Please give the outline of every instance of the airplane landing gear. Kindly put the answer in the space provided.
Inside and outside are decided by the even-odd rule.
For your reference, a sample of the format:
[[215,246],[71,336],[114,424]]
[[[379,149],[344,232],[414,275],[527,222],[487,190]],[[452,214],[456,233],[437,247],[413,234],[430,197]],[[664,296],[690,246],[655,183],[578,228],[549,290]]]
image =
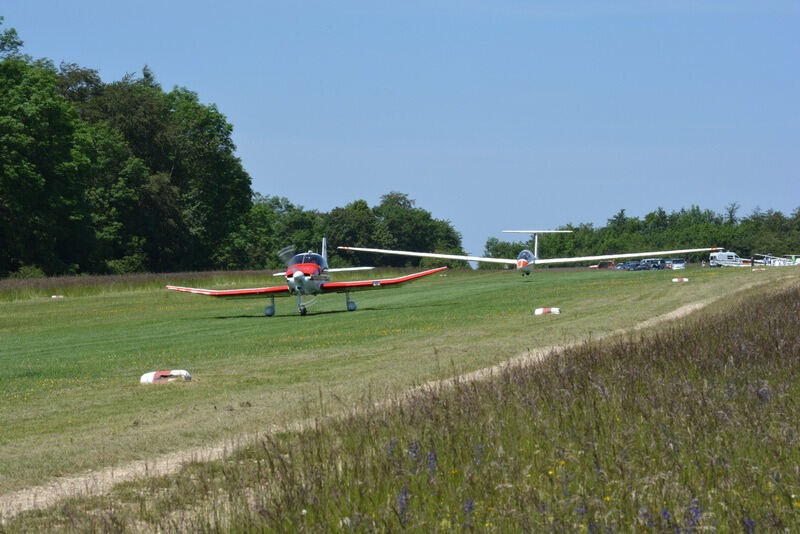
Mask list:
[[351,300],[349,296],[349,292],[346,292],[346,303],[347,311],[355,311],[357,308],[355,301]]
[[270,305],[266,307],[265,308],[264,312],[265,316],[270,317],[274,316],[275,312],[275,308],[274,297],[272,295]]
[[301,316],[305,316],[307,314],[307,310],[306,305],[303,304],[302,299],[302,295],[297,294],[297,302],[298,310]]

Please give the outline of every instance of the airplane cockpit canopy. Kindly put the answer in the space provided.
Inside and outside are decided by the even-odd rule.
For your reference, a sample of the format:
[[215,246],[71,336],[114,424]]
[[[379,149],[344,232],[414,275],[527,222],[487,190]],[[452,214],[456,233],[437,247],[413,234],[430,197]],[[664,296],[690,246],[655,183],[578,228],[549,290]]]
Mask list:
[[522,250],[517,257],[517,260],[524,260],[528,263],[532,263],[535,259],[534,255],[531,251],[527,250]]
[[324,258],[319,254],[311,252],[306,252],[308,253],[297,254],[290,260],[289,265],[304,264],[308,264],[312,263],[318,265],[323,270],[328,268],[327,264]]

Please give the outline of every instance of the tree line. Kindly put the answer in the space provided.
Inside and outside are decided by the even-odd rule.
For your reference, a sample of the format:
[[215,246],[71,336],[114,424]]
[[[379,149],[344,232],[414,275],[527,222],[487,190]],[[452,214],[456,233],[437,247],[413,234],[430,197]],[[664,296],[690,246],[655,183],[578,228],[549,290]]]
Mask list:
[[[800,254],[800,208],[795,209],[788,217],[779,211],[755,209],[749,216],[738,217],[739,205],[734,202],[726,206],[724,214],[693,206],[668,213],[660,207],[641,218],[627,216],[623,208],[608,220],[606,226],[597,228],[590,223],[570,224],[557,228],[573,232],[568,234],[545,234],[540,236],[539,253],[541,257],[565,257],[609,254],[639,251],[712,247],[717,246],[734,251],[742,257],[751,257],[757,254]],[[486,254],[493,257],[513,257],[523,248],[533,249],[533,242],[509,242],[491,238],[486,243]],[[686,255],[688,261],[698,261],[709,256],[706,252]],[[492,265],[481,265],[482,268],[492,268]]]

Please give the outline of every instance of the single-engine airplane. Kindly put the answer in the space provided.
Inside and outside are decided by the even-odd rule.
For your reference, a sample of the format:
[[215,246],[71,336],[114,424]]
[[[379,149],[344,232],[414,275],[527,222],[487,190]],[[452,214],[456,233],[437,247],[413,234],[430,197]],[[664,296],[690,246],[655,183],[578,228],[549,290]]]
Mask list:
[[322,239],[322,255],[311,251],[295,255],[293,247],[286,247],[279,252],[279,256],[287,263],[286,271],[273,274],[276,276],[285,276],[286,285],[256,288],[220,290],[193,288],[167,285],[166,289],[175,291],[219,297],[236,298],[255,298],[268,296],[271,302],[263,311],[268,318],[275,314],[275,296],[296,295],[298,310],[301,316],[307,315],[307,309],[317,298],[304,302],[302,297],[319,295],[325,293],[345,293],[347,311],[356,311],[356,302],[350,299],[350,292],[384,288],[394,286],[443,271],[448,267],[441,267],[394,278],[353,281],[331,282],[328,273],[374,269],[370,267],[328,268],[326,246],[326,238]]
[[549,264],[604,260],[623,258],[632,258],[652,256],[663,256],[696,252],[714,251],[723,249],[715,247],[673,250],[652,251],[628,253],[574,257],[541,259],[538,255],[538,235],[546,233],[570,233],[572,230],[503,230],[504,233],[519,233],[533,235],[534,243],[534,251],[522,250],[515,259],[455,255],[445,254],[391,250],[342,246],[337,248],[348,251],[367,252],[416,257],[422,257],[468,261],[496,263],[514,265],[523,275],[529,275],[535,264]]

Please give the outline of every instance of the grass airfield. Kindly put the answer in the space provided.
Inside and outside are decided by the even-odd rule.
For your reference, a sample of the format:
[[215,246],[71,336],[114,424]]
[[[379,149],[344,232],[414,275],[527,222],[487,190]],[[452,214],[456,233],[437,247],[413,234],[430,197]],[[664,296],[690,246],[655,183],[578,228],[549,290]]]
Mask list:
[[[570,270],[540,270],[525,278],[511,271],[447,272],[397,288],[353,294],[359,311],[345,312],[343,295],[322,295],[306,317],[298,316],[293,298],[276,299],[277,316],[264,318],[262,300],[221,300],[164,291],[160,282],[113,286],[93,283],[63,291],[64,300],[51,300],[47,294],[3,301],[0,309],[0,493],[6,493],[61,477],[230,439],[303,418],[336,412],[391,396],[417,384],[486,367],[535,348],[600,336],[617,329],[627,328],[690,303],[716,298],[724,308],[727,297],[753,282],[765,281],[769,287],[797,282],[797,270],[691,269],[677,273]],[[273,284],[274,278],[232,275],[169,280],[177,284],[226,288]],[[189,369],[192,383],[146,386],[138,384],[140,374],[159,369]],[[534,307],[562,307],[561,316],[533,316]],[[689,277],[689,284],[671,283],[675,275]]]

